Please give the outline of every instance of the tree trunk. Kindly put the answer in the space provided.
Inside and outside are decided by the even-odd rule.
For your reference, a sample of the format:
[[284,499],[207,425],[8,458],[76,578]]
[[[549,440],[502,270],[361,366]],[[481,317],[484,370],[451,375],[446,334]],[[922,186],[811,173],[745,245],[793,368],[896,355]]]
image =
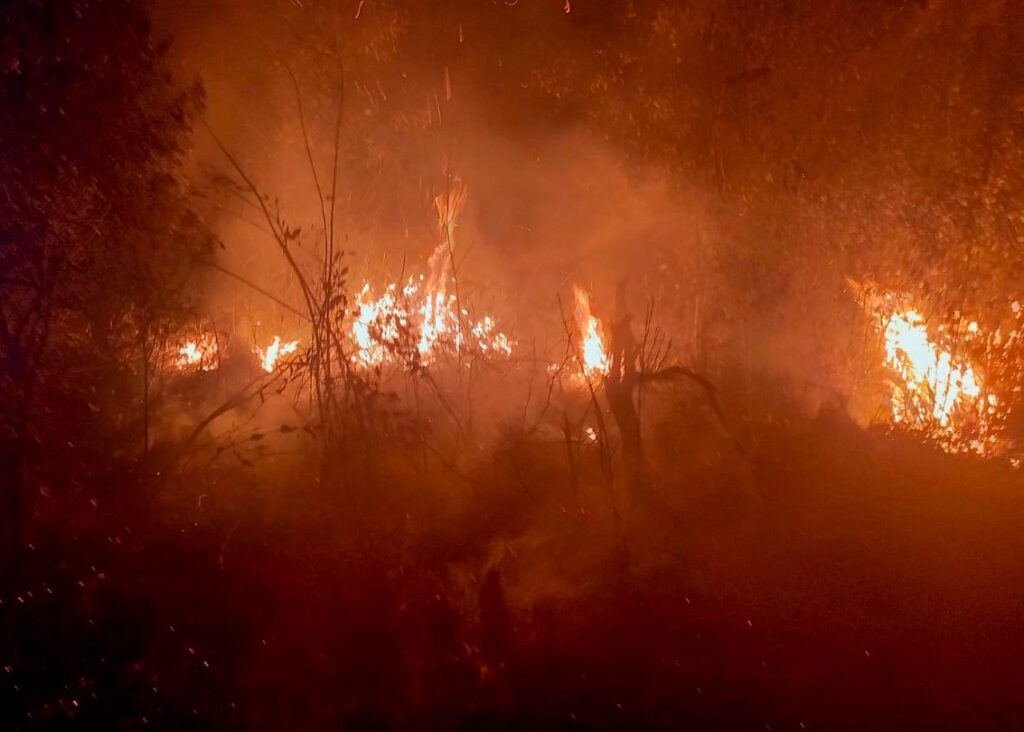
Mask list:
[[645,500],[650,497],[650,487],[643,450],[641,423],[634,396],[640,383],[637,368],[638,347],[631,326],[631,320],[626,306],[624,282],[619,282],[616,299],[616,317],[611,330],[611,361],[609,373],[605,385],[605,392],[622,441],[623,460],[628,486],[634,499]]

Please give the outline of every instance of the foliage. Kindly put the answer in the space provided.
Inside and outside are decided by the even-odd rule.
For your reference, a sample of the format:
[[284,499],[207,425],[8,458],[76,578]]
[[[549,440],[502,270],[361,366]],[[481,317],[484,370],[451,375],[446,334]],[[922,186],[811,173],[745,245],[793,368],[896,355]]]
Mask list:
[[0,203],[0,372],[3,392],[13,396],[0,407],[0,439],[4,473],[10,477],[10,520],[16,524],[22,471],[37,471],[33,485],[48,490],[73,487],[88,474],[112,469],[108,456],[90,455],[120,444],[117,458],[137,457],[144,449],[142,398],[151,333],[189,303],[185,287],[197,256],[209,246],[202,224],[189,212],[189,193],[179,177],[178,164],[186,150],[190,119],[200,110],[202,96],[199,87],[182,88],[172,80],[165,62],[165,48],[153,38],[145,15],[135,3],[119,0],[77,0],[59,4],[41,1],[5,3],[0,7]]

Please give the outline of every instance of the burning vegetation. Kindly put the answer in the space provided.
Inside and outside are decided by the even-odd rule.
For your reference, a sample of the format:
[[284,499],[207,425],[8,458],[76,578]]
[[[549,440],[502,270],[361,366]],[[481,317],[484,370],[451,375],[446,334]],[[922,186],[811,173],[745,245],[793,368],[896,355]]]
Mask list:
[[0,726],[4,729],[1015,729],[1024,726],[1020,678],[1024,506],[1021,303],[1024,177],[1024,12],[1006,0],[867,4],[846,0],[774,4],[548,1],[173,2],[169,0],[13,0],[0,4],[0,520]]
[[610,364],[601,321],[591,314],[589,297],[581,287],[575,285],[574,289],[575,309],[575,317],[580,339],[579,346],[579,357],[583,374],[586,378],[598,380],[609,373]]
[[215,334],[211,333],[205,333],[197,339],[189,339],[177,347],[174,365],[179,371],[210,371],[216,369],[219,363],[218,346]]
[[298,349],[299,345],[299,341],[282,342],[280,336],[275,336],[274,340],[265,350],[258,347],[254,349],[259,358],[261,368],[268,373],[272,373],[278,365],[281,358],[295,353]]
[[[1007,457],[1017,464],[1012,441],[1004,439],[1004,431],[1020,388],[1017,322],[1020,316],[1020,303],[1007,304],[1013,316],[1012,329],[1005,335],[1000,327],[991,333],[985,332],[976,320],[969,320],[956,311],[946,321],[930,324],[909,296],[854,284],[881,340],[888,376],[890,419],[894,427],[920,434],[950,453],[968,452],[981,456]],[[996,390],[1009,382],[1019,384],[1010,388],[1010,393],[1002,395]]]
[[351,336],[355,346],[351,359],[353,364],[362,368],[378,368],[386,364],[396,363],[406,368],[430,365],[442,353],[461,356],[465,353],[506,359],[512,355],[513,341],[504,333],[496,329],[495,321],[488,314],[475,321],[469,309],[462,307],[457,291],[453,259],[456,218],[466,196],[466,188],[458,180],[455,193],[440,194],[435,200],[441,232],[445,239],[435,248],[428,261],[428,274],[409,277],[404,284],[392,282],[383,287],[381,296],[374,298],[370,282],[365,283],[357,295],[352,319]]

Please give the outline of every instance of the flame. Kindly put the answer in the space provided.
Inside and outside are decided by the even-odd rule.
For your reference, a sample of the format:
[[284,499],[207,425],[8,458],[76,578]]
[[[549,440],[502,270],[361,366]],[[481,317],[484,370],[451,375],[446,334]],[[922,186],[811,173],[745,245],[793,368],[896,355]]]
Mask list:
[[178,346],[174,364],[179,371],[187,371],[191,370],[208,371],[216,369],[218,364],[218,346],[215,334],[211,333],[204,333],[197,339],[190,339]]
[[[395,283],[386,284],[380,297],[375,297],[373,287],[366,282],[356,298],[356,308],[352,319],[351,336],[355,349],[351,357],[352,364],[362,368],[373,368],[389,363],[399,363],[410,368],[413,364],[430,365],[440,352],[466,352],[505,358],[511,356],[514,342],[507,334],[498,329],[496,321],[488,314],[475,321],[469,310],[464,308],[460,315],[455,296],[448,293],[442,277],[433,267],[429,276],[410,277],[403,287]],[[432,257],[432,265],[438,261]]]
[[473,325],[471,332],[478,348],[485,353],[492,353],[507,357],[512,354],[512,343],[507,335],[495,329],[495,324],[491,316],[484,316],[484,318]]
[[463,207],[467,196],[467,188],[459,177],[454,176],[450,186],[441,194],[435,197],[434,204],[438,217],[440,231],[445,240],[446,245],[454,241],[454,234],[455,222]]
[[[428,263],[430,272],[425,285],[423,302],[419,309],[421,317],[417,348],[422,359],[429,360],[434,342],[449,330],[448,318],[452,316],[451,303],[446,301],[446,288],[448,276],[448,264],[450,260],[447,242],[442,242],[435,249]],[[460,319],[456,314],[453,318],[458,329]]]
[[415,364],[430,365],[441,351],[464,352],[468,350],[485,355],[507,357],[511,355],[514,343],[510,337],[499,330],[490,315],[474,322],[468,309],[459,307],[457,295],[448,291],[453,277],[452,257],[455,223],[466,197],[466,188],[457,177],[448,190],[434,200],[442,240],[429,257],[427,274],[409,278],[405,284],[391,283],[385,286],[381,295],[375,299],[372,286],[366,282],[357,297],[350,336],[356,348],[350,359],[354,365],[370,369],[394,361],[409,367]]
[[352,336],[358,352],[352,357],[355,363],[368,367],[378,366],[388,360],[388,349],[398,343],[401,336],[401,328],[408,324],[408,315],[397,296],[398,288],[396,284],[389,285],[381,298],[374,300],[370,283],[365,283],[356,300],[357,306],[352,328]]
[[586,378],[595,378],[607,375],[610,368],[610,361],[605,343],[602,324],[600,320],[592,315],[588,294],[581,288],[574,285],[575,307],[575,317],[581,336],[580,357],[583,370]]
[[985,384],[980,367],[966,355],[999,343],[999,332],[988,337],[976,321],[966,321],[957,314],[955,323],[939,325],[931,335],[920,309],[910,306],[910,298],[889,292],[878,293],[857,285],[858,298],[871,309],[874,323],[884,342],[885,363],[898,377],[890,382],[890,406],[892,423],[924,434],[948,452],[972,452],[981,455],[990,453],[997,441],[1007,410],[995,392]]
[[[883,334],[885,343],[887,364],[899,373],[911,397],[908,405],[905,399],[893,399],[893,417],[896,422],[902,421],[907,410],[913,410],[916,421],[934,420],[942,428],[949,426],[955,410],[964,403],[977,400],[982,391],[974,367],[962,359],[956,360],[952,353],[937,346],[929,339],[924,319],[918,311],[910,310],[903,313],[894,313],[889,319]],[[978,332],[977,323],[968,325],[968,332]]]
[[287,342],[282,342],[280,336],[275,336],[274,340],[265,350],[257,346],[253,351],[259,356],[261,368],[268,373],[273,372],[278,363],[280,357],[294,353],[297,351],[299,344],[298,340]]

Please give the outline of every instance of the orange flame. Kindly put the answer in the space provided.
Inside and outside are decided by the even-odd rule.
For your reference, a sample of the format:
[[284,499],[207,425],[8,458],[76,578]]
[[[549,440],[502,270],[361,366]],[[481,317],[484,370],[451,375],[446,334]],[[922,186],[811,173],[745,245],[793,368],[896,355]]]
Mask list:
[[385,362],[389,356],[388,349],[399,341],[401,336],[400,327],[407,325],[408,316],[397,295],[397,284],[390,284],[380,299],[374,299],[370,284],[366,282],[356,299],[357,307],[352,327],[352,336],[358,352],[352,357],[354,362],[365,367],[375,367]]
[[610,367],[610,362],[604,338],[602,322],[592,314],[588,294],[578,286],[574,286],[575,308],[575,317],[581,337],[580,354],[581,363],[586,378],[595,378],[602,377],[608,374]]
[[204,333],[197,339],[189,339],[178,347],[174,363],[176,368],[180,371],[188,371],[192,370],[209,371],[216,369],[218,364],[218,346],[216,336],[212,333]]
[[445,240],[436,246],[428,261],[427,276],[412,277],[401,287],[396,283],[388,283],[380,297],[374,298],[370,284],[366,282],[356,299],[356,308],[352,322],[351,338],[356,346],[351,359],[354,365],[371,369],[395,361],[407,366],[414,364],[429,365],[443,349],[461,353],[468,349],[480,354],[507,357],[512,354],[513,340],[499,329],[489,314],[474,323],[467,308],[460,308],[455,294],[449,293],[449,284],[453,277],[452,256],[455,221],[466,199],[466,188],[456,177],[451,187],[434,200],[440,231]]
[[996,443],[1006,411],[997,395],[984,383],[979,366],[966,355],[998,341],[998,331],[992,339],[985,335],[977,322],[962,320],[957,314],[955,327],[939,326],[932,335],[929,331],[926,320],[919,309],[907,306],[910,298],[889,292],[878,292],[851,282],[860,299],[870,308],[875,326],[883,340],[886,364],[897,378],[890,382],[890,408],[892,423],[926,435],[946,451],[953,453],[970,451],[980,455],[988,454]]
[[[893,417],[896,422],[903,421],[906,410],[914,410],[913,418],[919,422],[935,420],[941,428],[949,426],[955,410],[963,404],[977,400],[982,391],[979,381],[971,364],[962,359],[955,360],[951,353],[938,347],[930,341],[923,317],[915,309],[901,313],[895,313],[890,317],[883,333],[885,343],[887,364],[899,373],[911,397],[909,405],[903,398],[893,400]],[[972,322],[973,332],[977,331],[977,324]]]
[[275,336],[274,340],[265,350],[257,346],[253,351],[259,356],[261,368],[268,373],[273,372],[282,356],[288,355],[296,352],[299,345],[299,341],[282,342],[280,336]]
[[420,308],[421,317],[419,339],[417,347],[422,358],[429,359],[433,343],[450,329],[449,319],[453,320],[457,330],[460,320],[457,313],[452,312],[452,303],[448,302],[446,297],[449,257],[447,242],[441,242],[435,249],[428,262],[429,274],[426,283],[423,302]]
[[351,338],[356,348],[350,359],[354,365],[364,368],[373,368],[389,363],[430,365],[440,352],[471,352],[494,357],[510,357],[515,343],[507,334],[499,330],[495,321],[489,314],[475,321],[468,309],[463,309],[460,319],[455,296],[447,293],[443,284],[431,285],[442,281],[433,273],[428,277],[410,278],[403,287],[394,282],[387,285],[380,296],[376,298],[370,284],[366,282],[356,299],[356,309],[352,320]]

